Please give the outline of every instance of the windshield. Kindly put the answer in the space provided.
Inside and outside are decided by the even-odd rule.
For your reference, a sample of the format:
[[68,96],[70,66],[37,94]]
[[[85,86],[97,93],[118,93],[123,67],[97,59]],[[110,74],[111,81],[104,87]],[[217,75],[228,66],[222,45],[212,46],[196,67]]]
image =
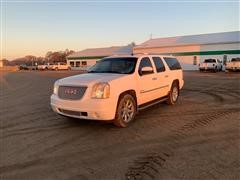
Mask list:
[[105,58],[99,61],[93,66],[89,69],[88,73],[111,73],[126,74],[130,74],[134,72],[137,60],[137,58],[135,57],[119,57],[117,58]]
[[205,59],[205,61],[203,62],[208,63],[215,63],[217,61],[214,59]]
[[240,58],[232,58],[231,62],[240,62]]

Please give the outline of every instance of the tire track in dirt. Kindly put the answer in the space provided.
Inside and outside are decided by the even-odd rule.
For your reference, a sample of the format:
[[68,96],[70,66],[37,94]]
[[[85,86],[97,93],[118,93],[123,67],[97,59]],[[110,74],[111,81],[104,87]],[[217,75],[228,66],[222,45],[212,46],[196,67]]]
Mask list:
[[[239,92],[235,91],[236,92],[230,92],[232,91],[226,93],[226,91],[217,91],[214,89],[205,90],[193,89],[185,89],[183,90],[193,92],[205,94],[213,97],[216,102],[227,102],[231,103],[235,102],[238,103],[238,102],[237,98],[238,100],[240,97]],[[226,95],[231,97],[235,99],[230,100],[232,99],[226,99]]]
[[133,161],[132,165],[129,166],[127,171],[124,177],[128,180],[134,180],[151,179],[155,179],[156,175],[160,172],[168,158],[173,155],[174,149],[181,143],[182,139],[186,138],[191,131],[197,128],[199,128],[207,126],[219,117],[223,116],[226,117],[234,113],[239,113],[240,109],[240,108],[234,108],[232,109],[225,109],[224,111],[220,112],[211,113],[207,114],[204,116],[184,125],[179,129],[175,131],[173,131],[172,135],[168,137],[167,138],[166,142],[174,142],[167,146],[168,147],[166,148],[171,150],[156,153],[148,154],[141,156],[135,160]]

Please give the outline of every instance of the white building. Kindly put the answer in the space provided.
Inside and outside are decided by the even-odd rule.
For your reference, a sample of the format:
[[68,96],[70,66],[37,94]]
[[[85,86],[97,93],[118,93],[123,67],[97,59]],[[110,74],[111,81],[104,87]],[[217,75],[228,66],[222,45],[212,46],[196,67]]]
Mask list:
[[105,57],[110,56],[117,55],[121,55],[125,54],[126,55],[131,55],[133,52],[133,44],[126,46],[115,46],[111,47],[99,48],[86,49],[72,54],[67,57],[67,64],[72,67],[71,68],[76,70],[78,69],[82,70],[86,70],[87,69],[93,65],[99,60]]
[[134,54],[145,53],[164,54],[176,56],[179,60],[184,70],[197,70],[199,62],[200,62],[207,58],[216,58],[225,62],[229,60],[234,57],[240,57],[240,31],[233,32],[216,33],[208,34],[192,35],[186,36],[182,36],[162,38],[151,39],[137,46],[133,50]]

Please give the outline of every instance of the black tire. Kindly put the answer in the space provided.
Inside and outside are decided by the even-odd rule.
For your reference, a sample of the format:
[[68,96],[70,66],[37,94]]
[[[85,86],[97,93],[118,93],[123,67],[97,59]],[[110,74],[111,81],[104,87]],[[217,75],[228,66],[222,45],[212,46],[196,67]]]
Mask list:
[[168,95],[167,104],[172,105],[173,105],[177,102],[179,95],[179,86],[177,82],[175,80],[172,84],[171,89]]
[[133,96],[129,94],[126,94],[121,97],[120,97],[117,108],[115,118],[113,122],[116,126],[121,127],[127,127],[130,122],[134,120],[136,114],[137,108],[136,102]]

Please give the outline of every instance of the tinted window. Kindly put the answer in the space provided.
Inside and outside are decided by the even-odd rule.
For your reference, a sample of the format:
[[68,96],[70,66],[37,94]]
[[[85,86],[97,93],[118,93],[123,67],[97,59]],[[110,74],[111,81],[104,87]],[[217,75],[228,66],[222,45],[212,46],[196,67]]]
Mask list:
[[156,67],[157,72],[161,72],[165,71],[165,67],[160,57],[153,57],[153,60]]
[[144,67],[152,67],[152,65],[150,59],[148,57],[144,57],[144,59],[143,57],[140,63],[139,68],[140,69],[142,69]]
[[137,58],[135,57],[119,57],[115,58],[105,58],[99,61],[93,66],[92,66],[88,72],[91,73],[113,73],[126,74],[130,74],[134,72],[137,60]]
[[181,65],[180,64],[176,58],[168,57],[164,57],[165,60],[170,70],[176,70],[181,69]]
[[152,67],[152,64],[149,58],[147,57],[143,57],[145,58],[142,58],[140,63],[138,71],[139,73],[140,76],[141,74],[141,69],[144,67]]

